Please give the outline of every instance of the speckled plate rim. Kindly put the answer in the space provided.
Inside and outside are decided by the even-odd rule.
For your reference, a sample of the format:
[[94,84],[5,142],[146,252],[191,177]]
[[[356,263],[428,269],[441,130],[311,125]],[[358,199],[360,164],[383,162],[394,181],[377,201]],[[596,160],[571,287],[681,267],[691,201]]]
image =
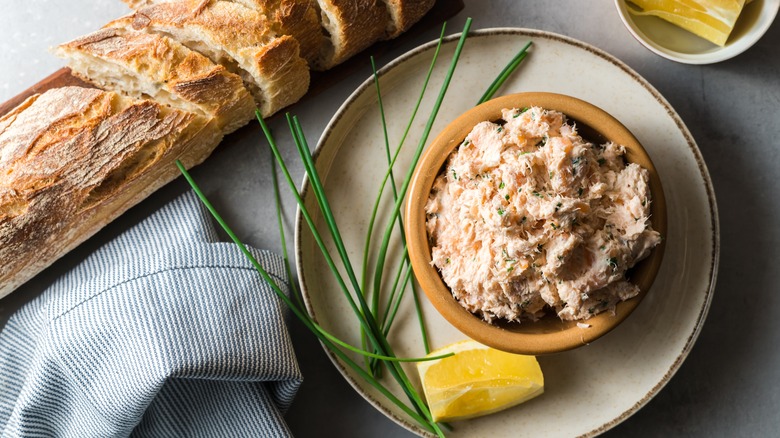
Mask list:
[[[592,430],[583,432],[580,437],[596,436],[616,426],[631,416],[646,404],[668,383],[687,357],[700,333],[710,307],[715,286],[720,254],[720,237],[718,213],[713,185],[702,155],[691,134],[679,116],[664,97],[640,75],[621,61],[604,51],[586,43],[567,36],[545,31],[523,28],[490,28],[473,31],[469,34],[469,39],[499,35],[516,35],[533,38],[544,38],[570,45],[588,52],[616,66],[651,94],[673,120],[683,136],[697,164],[705,187],[711,220],[712,242],[712,261],[709,268],[708,283],[704,289],[705,299],[696,319],[694,328],[688,337],[683,348],[659,382],[632,406],[611,420]],[[323,346],[324,351],[342,375],[352,387],[372,405],[390,419],[408,430],[422,436],[432,436],[418,426],[388,410],[382,403],[363,390],[359,383],[350,375],[345,367],[335,355]],[[309,297],[307,283],[302,264],[302,229],[307,226],[299,208],[296,214],[295,235],[294,242],[296,258],[296,269],[304,303],[312,316],[317,319],[316,312]],[[342,104],[324,130],[313,153],[315,161],[322,150],[328,138],[358,97],[368,89],[374,87],[373,78],[367,78]],[[418,55],[435,48],[439,40],[434,40],[411,50],[395,59],[377,72],[379,76],[384,75]],[[301,187],[301,198],[305,200],[309,192],[309,179],[304,176]],[[443,44],[455,43],[460,37],[459,33],[444,38]]]
[[635,23],[627,9],[626,0],[615,0],[615,7],[622,22],[631,35],[643,46],[652,52],[664,58],[685,64],[700,65],[718,63],[735,57],[752,47],[770,28],[780,9],[780,0],[762,0],[761,21],[758,26],[736,44],[729,44],[712,52],[697,54],[684,53],[666,48],[658,44],[646,35]]

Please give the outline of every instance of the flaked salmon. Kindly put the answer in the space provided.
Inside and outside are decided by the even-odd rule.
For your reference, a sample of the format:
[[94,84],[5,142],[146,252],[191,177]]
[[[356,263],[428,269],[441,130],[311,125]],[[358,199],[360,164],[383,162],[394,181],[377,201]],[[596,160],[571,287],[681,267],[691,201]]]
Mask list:
[[452,154],[435,182],[426,207],[428,233],[432,249],[432,261],[461,305],[489,322],[497,318],[511,321],[536,320],[551,310],[564,320],[586,319],[603,311],[613,311],[617,303],[638,295],[638,288],[626,280],[625,272],[648,254],[662,239],[653,229],[649,217],[651,198],[647,170],[634,163],[625,163],[625,147],[612,143],[598,145],[583,139],[562,113],[534,107],[519,109],[505,109],[499,122],[480,122]]

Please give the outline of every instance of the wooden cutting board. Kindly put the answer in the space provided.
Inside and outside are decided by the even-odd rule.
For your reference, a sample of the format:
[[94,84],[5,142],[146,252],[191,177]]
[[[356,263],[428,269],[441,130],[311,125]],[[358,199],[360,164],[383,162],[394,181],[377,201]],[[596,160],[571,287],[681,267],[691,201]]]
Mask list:
[[[429,29],[439,25],[462,10],[464,5],[462,0],[437,0],[433,7],[423,19],[402,35],[392,40],[377,43],[344,63],[326,72],[312,72],[311,84],[308,92],[296,105],[306,101],[319,94],[355,71],[364,70],[369,63],[369,55],[380,56],[385,53],[403,45],[407,41]],[[66,67],[56,71],[21,93],[5,102],[0,104],[0,117],[4,115],[31,96],[52,89],[67,86],[78,86],[94,88],[94,86],[72,75],[70,69]]]

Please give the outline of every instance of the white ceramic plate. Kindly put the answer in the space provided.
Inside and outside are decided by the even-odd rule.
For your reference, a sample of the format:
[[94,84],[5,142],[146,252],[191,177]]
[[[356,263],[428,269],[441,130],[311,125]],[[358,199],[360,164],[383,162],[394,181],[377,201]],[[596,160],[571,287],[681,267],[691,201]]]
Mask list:
[[616,7],[622,21],[631,34],[643,45],[651,51],[670,60],[690,64],[708,64],[727,60],[745,51],[758,41],[770,27],[780,8],[780,0],[754,0],[745,6],[725,46],[721,47],[676,26],[660,18],[652,16],[640,16],[631,14],[625,0],[615,0]]
[[[705,319],[713,291],[719,251],[717,210],[710,179],[698,148],[682,121],[664,98],[641,77],[617,59],[587,44],[552,33],[522,29],[492,29],[475,32],[467,41],[449,91],[433,130],[434,134],[462,112],[473,106],[505,63],[529,40],[534,42],[530,55],[501,92],[546,91],[567,94],[589,101],[614,115],[643,143],[659,171],[666,193],[669,227],[665,258],[653,288],[634,313],[618,328],[592,344],[568,352],[539,358],[546,380],[546,394],[512,409],[478,419],[455,423],[455,430],[447,436],[462,437],[593,435],[609,429],[638,410],[667,383],[690,351]],[[383,138],[373,81],[367,80],[350,96],[329,124],[317,148],[317,165],[353,263],[359,267],[370,209],[386,165]],[[298,272],[308,308],[325,328],[353,345],[360,345],[359,327],[299,215],[296,233]],[[380,78],[392,145],[398,143],[422,83],[436,44],[430,43],[403,55],[381,70]],[[397,169],[406,169],[452,55],[457,36],[447,38],[430,86]],[[411,299],[405,301],[390,337],[398,356],[420,356],[424,353]],[[331,354],[334,363],[357,392],[393,420],[417,434],[425,434],[398,409]],[[423,296],[424,312],[434,349],[465,338],[436,312]],[[314,210],[314,196],[306,187],[304,196],[310,211]],[[417,382],[414,365],[408,366],[409,375]],[[390,202],[382,204],[380,217],[387,213]],[[399,253],[397,241],[392,250]]]

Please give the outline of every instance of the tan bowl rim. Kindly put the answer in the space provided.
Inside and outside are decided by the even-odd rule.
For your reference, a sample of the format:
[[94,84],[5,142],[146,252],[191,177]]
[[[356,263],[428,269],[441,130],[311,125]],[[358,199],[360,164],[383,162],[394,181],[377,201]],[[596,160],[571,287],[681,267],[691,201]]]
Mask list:
[[[592,104],[570,96],[543,92],[526,92],[496,98],[469,110],[450,123],[425,150],[416,167],[411,181],[405,209],[407,245],[415,276],[431,303],[448,322],[470,338],[494,348],[515,353],[537,355],[561,352],[589,344],[615,328],[634,310],[647,293],[660,267],[665,245],[665,240],[653,250],[650,256],[640,262],[633,269],[638,271],[642,265],[640,278],[630,279],[641,288],[638,297],[617,304],[614,316],[606,311],[582,322],[591,327],[579,328],[576,321],[562,321],[554,315],[549,315],[536,322],[512,323],[513,328],[490,324],[469,312],[456,301],[432,264],[425,222],[424,208],[434,180],[454,148],[461,143],[476,124],[482,121],[500,119],[502,109],[537,106],[562,112],[580,127],[590,127],[608,140],[624,145],[627,150],[626,158],[630,162],[636,162],[649,171],[652,201],[651,210],[653,228],[666,237],[666,211],[664,195],[658,174],[648,154],[631,132],[614,117]],[[545,328],[537,333],[512,330],[534,330],[534,325]]]

